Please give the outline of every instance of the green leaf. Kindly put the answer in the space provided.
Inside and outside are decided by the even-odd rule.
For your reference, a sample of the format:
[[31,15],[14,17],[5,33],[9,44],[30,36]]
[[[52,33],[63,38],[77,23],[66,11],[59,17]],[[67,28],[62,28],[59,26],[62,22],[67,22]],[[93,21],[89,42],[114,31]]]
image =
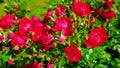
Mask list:
[[94,67],[98,68],[107,68],[107,66],[102,64],[99,64]]
[[[66,62],[66,60],[64,56],[62,56],[59,62],[60,67],[61,66],[64,66]],[[63,55],[65,55],[64,53]]]
[[11,55],[8,54],[8,52],[4,52],[2,55],[1,60],[2,58],[3,63],[4,63],[10,59]]

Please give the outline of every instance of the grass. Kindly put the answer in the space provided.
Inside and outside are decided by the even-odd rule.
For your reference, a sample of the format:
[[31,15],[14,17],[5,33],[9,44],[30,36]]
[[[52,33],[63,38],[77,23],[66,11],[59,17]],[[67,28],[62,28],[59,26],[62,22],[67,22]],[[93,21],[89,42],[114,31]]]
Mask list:
[[[43,14],[47,11],[47,7],[48,7],[49,0],[29,0],[31,1],[26,0],[27,2],[27,6],[30,10],[30,12],[27,12],[26,16],[27,14],[27,17],[37,16],[38,17],[42,17],[43,19]],[[4,2],[5,3],[0,3],[0,17],[4,15],[5,15],[5,11],[3,10],[6,3]],[[23,1],[24,1],[25,0],[23,0]]]
[[5,3],[0,3],[0,17],[4,15],[5,14],[4,9]]
[[47,10],[47,6],[49,2],[49,0],[34,0],[30,2],[29,1],[28,7],[32,10],[28,13],[27,14],[29,17],[33,16],[42,17],[43,19],[43,15]]

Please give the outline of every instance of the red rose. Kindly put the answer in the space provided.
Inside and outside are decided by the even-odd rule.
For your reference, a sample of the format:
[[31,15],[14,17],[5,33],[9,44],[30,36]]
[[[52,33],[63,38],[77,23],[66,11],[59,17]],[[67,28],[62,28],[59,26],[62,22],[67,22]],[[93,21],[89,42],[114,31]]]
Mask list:
[[44,18],[45,20],[49,20],[53,13],[53,10],[51,9],[50,8],[46,14],[44,14]]
[[109,9],[109,10],[106,11],[108,12],[103,13],[103,17],[106,19],[111,19],[116,17],[116,16],[113,10]]
[[103,43],[107,41],[107,35],[105,30],[103,29],[105,28],[100,27],[98,28],[94,28],[88,36],[88,40],[85,40],[84,43],[87,47],[94,48],[100,45],[105,44]]
[[19,23],[19,30],[23,32],[28,33],[32,28],[32,20],[31,22],[28,18],[24,18],[20,20]]
[[36,61],[34,62],[29,64],[24,67],[27,68],[43,68],[43,64],[42,63],[38,63],[38,61]]
[[41,22],[37,23],[35,23],[32,28],[32,32],[33,31],[37,29],[39,29],[45,32],[46,31],[48,31],[48,29],[47,25]]
[[75,46],[77,45],[72,45],[71,47],[69,46],[66,47],[64,51],[65,52],[67,57],[70,62],[79,62],[79,61],[81,58],[81,54],[80,50]]
[[61,5],[60,3],[58,6],[57,4],[56,11],[56,15],[59,16],[63,15],[66,10],[66,7]]
[[53,40],[52,35],[47,33],[46,31],[46,33],[41,30],[43,29],[37,29],[33,31],[32,39],[36,44],[40,44],[49,45]]
[[8,38],[11,39],[14,37],[14,33],[8,33]]
[[39,20],[41,19],[34,16],[32,16],[32,20],[34,24],[36,23],[40,23],[41,20]]
[[11,44],[14,45],[21,46],[22,47],[27,46],[27,43],[26,43],[29,37],[29,35],[28,37],[25,33],[18,31],[17,30],[14,34],[13,38],[12,36]]
[[14,25],[15,24],[14,20],[14,16],[9,14],[6,15],[0,19],[0,27],[4,30],[5,30]]
[[41,42],[42,33],[41,29],[35,29],[37,30],[34,29],[32,37],[32,39],[36,44],[40,44]]
[[71,36],[72,34],[72,25],[71,27],[72,24],[70,18],[65,17],[61,17],[56,19],[54,27],[52,28],[54,32],[55,31],[63,31],[64,35],[67,36]]
[[40,21],[40,19],[34,16],[32,18],[32,31],[36,30],[35,31],[39,29],[41,30],[39,31],[43,30],[41,31],[48,31],[47,25],[42,21]]
[[63,31],[64,30],[71,25],[71,21],[70,18],[64,17],[59,17],[61,18],[57,18],[55,22],[55,24],[53,28],[54,31]]
[[37,44],[41,44],[42,42],[42,36],[44,33],[45,32],[49,31],[48,30],[48,29],[45,23],[39,20],[41,19],[38,18],[33,16],[32,19],[33,24],[32,27],[32,40]]
[[47,33],[43,33],[41,38],[42,44],[46,45],[50,45],[50,44],[53,40],[53,39],[52,35]]
[[91,14],[90,5],[85,2],[74,2],[72,7],[72,11],[76,14],[80,16],[87,16],[87,15]]
[[101,15],[103,14],[103,11],[100,9],[99,9],[95,11],[97,12],[97,13]]
[[116,16],[113,10],[109,9],[105,10],[108,12],[103,12],[103,10],[99,9],[95,12],[97,12],[99,14],[102,19],[111,19],[116,17]]
[[68,27],[63,31],[64,35],[64,36],[68,37],[72,35],[72,27]]
[[52,37],[50,33],[49,35],[49,30],[47,26],[44,22],[39,20],[38,18],[34,17],[33,19],[32,17],[32,21],[35,23],[31,26],[33,26],[32,29],[33,34],[32,35],[32,39],[36,44],[40,44],[49,45],[51,43],[52,39]]

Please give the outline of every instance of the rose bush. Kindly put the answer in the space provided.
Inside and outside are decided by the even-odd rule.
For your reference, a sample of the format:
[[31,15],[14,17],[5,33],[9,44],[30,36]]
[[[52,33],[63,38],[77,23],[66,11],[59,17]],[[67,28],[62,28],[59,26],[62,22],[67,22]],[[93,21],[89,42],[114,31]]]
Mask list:
[[30,6],[34,5],[34,2],[38,0],[31,1],[25,0],[7,0],[3,3],[7,5],[5,6],[4,11],[7,13],[0,17],[0,68],[101,68],[110,68],[108,67],[115,68],[113,67],[118,68],[120,67],[120,41],[120,30],[119,26],[120,26],[119,20],[120,16],[119,17],[120,11],[120,7],[119,5],[120,1],[116,0],[98,0],[94,1],[90,0],[51,0],[47,6],[47,7],[40,8],[40,11],[38,11],[38,7],[35,4],[35,8]]

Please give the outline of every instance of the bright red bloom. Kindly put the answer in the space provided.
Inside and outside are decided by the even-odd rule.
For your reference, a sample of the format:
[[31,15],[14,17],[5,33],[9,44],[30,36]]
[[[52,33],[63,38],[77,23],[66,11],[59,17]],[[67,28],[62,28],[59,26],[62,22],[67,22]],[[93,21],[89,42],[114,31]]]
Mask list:
[[[64,17],[59,17],[61,18],[57,18],[55,22],[55,24],[53,28],[53,31],[63,31],[63,32],[65,36],[71,36],[72,34],[72,30],[71,23],[72,25],[70,18]],[[68,31],[69,30],[71,31]]]
[[53,40],[53,39],[52,35],[47,33],[43,33],[41,38],[42,44],[47,45],[49,45]]
[[109,9],[107,9],[107,12],[104,12],[100,9],[98,9],[97,12],[100,16],[102,19],[111,19],[116,17],[116,16],[113,10]]
[[19,21],[19,30],[26,33],[31,32],[37,29],[42,29],[44,31],[48,30],[47,29],[46,23],[45,25],[41,20],[40,22],[40,19],[34,16],[33,16],[31,20],[27,19],[29,18],[24,18]]
[[40,18],[38,18],[34,16],[32,16],[32,20],[34,24],[36,23],[40,23],[41,22]]
[[39,19],[34,17],[35,18],[32,18],[33,23],[34,22],[32,29],[33,34],[32,35],[32,39],[36,44],[40,44],[49,45],[50,41],[51,43],[51,37],[52,37],[49,33],[48,35],[48,30],[47,25],[43,22],[39,20]]
[[35,23],[32,28],[32,32],[33,31],[37,29],[39,29],[44,32],[48,31],[48,29],[47,25],[43,22],[38,22],[40,23]]
[[19,30],[14,33],[14,37],[12,38],[11,43],[13,45],[22,47],[27,46],[27,43],[26,43],[29,38],[30,37],[25,34],[26,33],[20,32]]
[[103,14],[103,11],[100,9],[99,9],[95,11],[97,12],[97,13],[101,15]]
[[55,22],[55,24],[53,28],[54,31],[63,31],[64,30],[71,25],[71,21],[70,18],[64,17],[59,17],[61,18],[57,18]]
[[72,7],[72,11],[76,14],[80,16],[86,16],[90,14],[91,14],[90,5],[85,2],[74,2],[73,6]]
[[105,43],[107,40],[107,35],[105,30],[103,29],[105,28],[100,27],[98,28],[94,28],[88,36],[88,40],[85,40],[84,43],[87,47],[94,48]]
[[49,45],[53,40],[52,36],[46,32],[45,34],[41,29],[37,29],[32,32],[34,32],[32,36],[32,39],[36,44],[40,44]]
[[66,53],[67,59],[71,62],[79,62],[81,58],[81,51],[75,46],[77,45],[72,45],[71,47],[69,46],[66,47],[64,51]]
[[62,16],[66,10],[66,7],[61,5],[60,3],[58,6],[57,4],[56,11],[56,15],[58,16]]
[[68,37],[72,35],[72,27],[68,27],[63,31],[64,35],[64,36]]
[[33,31],[32,39],[36,44],[40,44],[41,43],[42,31],[41,29],[37,29]]
[[29,64],[24,67],[27,68],[43,68],[43,64],[42,63],[38,63],[38,61],[36,61],[34,62]]
[[14,37],[14,33],[8,33],[8,38],[11,39]]
[[14,25],[15,24],[14,20],[14,16],[9,14],[6,15],[0,19],[0,27],[4,30],[5,30]]
[[34,16],[32,18],[32,24],[33,22],[32,27],[32,31],[36,30],[37,28],[37,30],[40,29],[40,31],[46,32],[47,31],[48,31],[47,25],[42,21],[40,21],[40,19]]
[[103,17],[106,19],[111,19],[116,17],[116,16],[113,10],[107,10],[107,12],[103,13]]
[[32,23],[33,25],[32,20],[31,22],[28,18],[24,18],[20,20],[19,23],[19,30],[23,32],[28,33],[30,30],[31,32],[32,27]]
[[55,22],[55,24],[53,28],[55,31],[62,31],[66,29],[67,27],[71,25],[71,21],[70,18],[64,17],[60,17],[62,18],[57,18]]
[[45,20],[49,20],[53,13],[53,10],[51,9],[50,8],[46,14],[44,14],[44,18]]

